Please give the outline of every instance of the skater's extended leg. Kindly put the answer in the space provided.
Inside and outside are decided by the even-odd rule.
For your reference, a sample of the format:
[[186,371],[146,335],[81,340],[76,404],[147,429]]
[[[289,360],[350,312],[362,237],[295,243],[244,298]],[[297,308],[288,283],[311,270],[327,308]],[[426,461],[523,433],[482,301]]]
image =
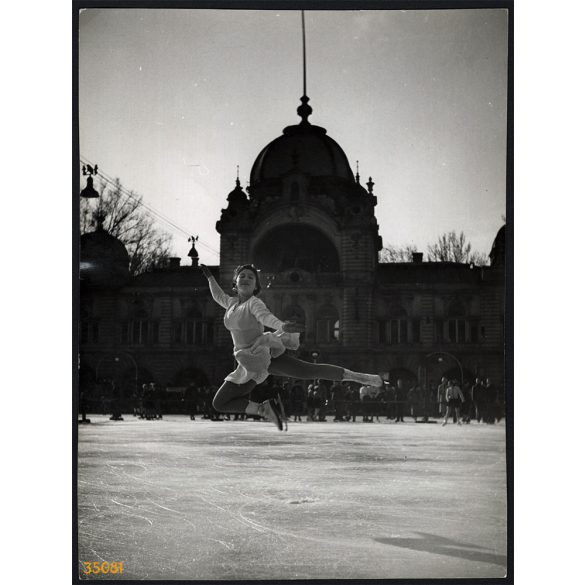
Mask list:
[[323,364],[315,364],[304,361],[284,353],[283,355],[273,359],[268,370],[270,374],[301,379],[322,379],[334,381],[351,381],[374,386],[382,386],[382,379],[377,375],[366,374],[354,372],[335,365]]
[[344,369],[335,365],[309,363],[289,355],[284,354],[272,360],[268,369],[269,373],[273,375],[303,379],[321,379],[342,381]]

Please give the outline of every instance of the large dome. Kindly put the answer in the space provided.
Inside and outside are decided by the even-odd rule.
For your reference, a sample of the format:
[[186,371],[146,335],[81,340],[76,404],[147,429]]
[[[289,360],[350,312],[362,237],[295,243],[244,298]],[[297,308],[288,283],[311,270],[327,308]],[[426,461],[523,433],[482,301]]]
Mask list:
[[126,248],[122,242],[99,227],[96,231],[82,235],[80,239],[80,279],[91,286],[119,286],[125,283],[129,275],[129,255]]
[[312,125],[307,122],[302,122],[298,125],[286,127],[283,131],[283,135],[270,142],[259,154],[255,161],[251,171],[250,184],[253,185],[266,179],[276,179],[295,169],[315,177],[337,177],[355,181],[353,174],[344,151],[333,139],[327,136],[325,128]]

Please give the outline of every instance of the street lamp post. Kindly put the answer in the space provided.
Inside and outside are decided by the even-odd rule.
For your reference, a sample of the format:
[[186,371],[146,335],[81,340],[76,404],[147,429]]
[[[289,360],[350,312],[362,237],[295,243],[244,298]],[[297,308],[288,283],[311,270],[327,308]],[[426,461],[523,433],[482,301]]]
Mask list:
[[84,176],[87,176],[87,184],[85,188],[81,191],[80,196],[82,198],[92,199],[99,198],[99,194],[96,190],[93,185],[93,176],[98,175],[98,166],[97,164],[92,167],[91,165],[84,165],[82,170]]
[[[312,352],[311,355],[313,359],[313,363],[315,364],[317,363],[317,359],[319,356],[319,352],[315,350],[315,351]],[[315,377],[313,383],[315,384],[317,383],[317,379]]]

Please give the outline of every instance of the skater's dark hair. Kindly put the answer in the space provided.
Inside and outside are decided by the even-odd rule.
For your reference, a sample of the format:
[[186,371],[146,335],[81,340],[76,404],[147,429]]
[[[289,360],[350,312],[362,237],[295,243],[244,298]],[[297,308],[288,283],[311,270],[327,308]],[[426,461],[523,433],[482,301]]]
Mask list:
[[240,265],[234,270],[232,284],[234,292],[237,292],[236,281],[239,274],[245,269],[247,269],[253,272],[256,278],[256,286],[253,291],[253,294],[256,295],[261,291],[261,284],[260,280],[259,271],[253,264],[246,264]]

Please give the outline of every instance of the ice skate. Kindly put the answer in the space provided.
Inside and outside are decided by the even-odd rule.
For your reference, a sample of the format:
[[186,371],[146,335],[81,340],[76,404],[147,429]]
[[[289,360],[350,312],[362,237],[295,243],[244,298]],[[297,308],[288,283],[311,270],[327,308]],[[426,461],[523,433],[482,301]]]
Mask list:
[[271,421],[275,424],[279,431],[283,431],[283,423],[282,419],[280,415],[280,407],[278,404],[276,399],[269,399],[260,404],[258,414],[263,417]]
[[275,399],[278,410],[277,412],[280,416],[281,421],[283,425],[283,429],[280,430],[288,431],[288,420],[280,394],[277,394]]

